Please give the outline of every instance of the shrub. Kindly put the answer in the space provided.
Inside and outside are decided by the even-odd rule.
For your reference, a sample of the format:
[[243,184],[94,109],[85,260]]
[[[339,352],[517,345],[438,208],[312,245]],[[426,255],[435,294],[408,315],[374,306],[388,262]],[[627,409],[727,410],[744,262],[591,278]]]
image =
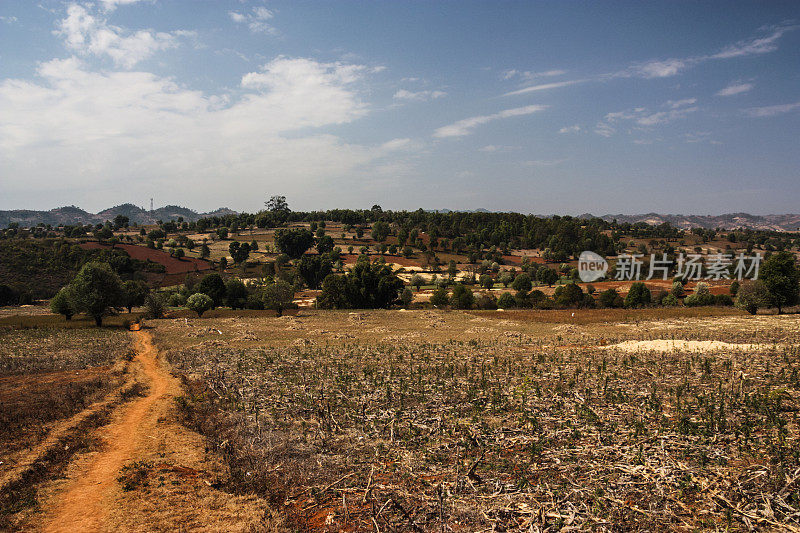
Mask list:
[[479,297],[476,302],[478,309],[486,310],[490,310],[497,309],[498,305],[497,300],[492,294],[486,295],[484,294]]
[[616,289],[611,288],[603,291],[599,294],[598,301],[602,307],[611,308],[622,307],[623,301],[621,297]]
[[469,288],[462,284],[458,283],[453,286],[453,292],[450,301],[452,307],[458,309],[471,309],[475,302],[474,294]]
[[215,307],[222,305],[226,296],[226,285],[219,273],[212,273],[205,276],[197,285],[196,289],[197,291],[205,294],[211,298]]
[[667,294],[661,301],[661,305],[667,307],[674,307],[679,305],[679,301],[677,297],[673,294]]
[[283,310],[291,306],[294,298],[294,290],[292,286],[284,280],[279,279],[269,285],[264,289],[263,300],[265,308],[275,310],[278,316],[282,316]]
[[797,304],[800,299],[800,273],[797,269],[794,253],[783,251],[772,255],[765,261],[760,271],[759,278],[764,284],[769,294],[771,304],[778,308],[778,313],[782,313],[782,308]]
[[480,286],[485,289],[491,290],[493,287],[495,282],[491,275],[485,274],[480,277]]
[[152,319],[158,319],[163,317],[164,311],[164,303],[160,295],[152,292],[145,297],[144,306],[145,311],[144,314],[145,318]]
[[225,289],[226,297],[225,295],[226,304],[233,309],[238,309],[244,307],[248,296],[248,292],[246,287],[240,279],[234,278],[228,280],[225,285]]
[[167,301],[167,302],[170,307],[183,307],[187,302],[187,300],[181,293],[178,292],[171,294]]
[[644,283],[640,282],[634,282],[631,286],[624,300],[625,307],[629,308],[642,307],[651,304],[651,293]]
[[576,284],[571,282],[565,285],[557,287],[554,293],[553,299],[556,305],[563,307],[570,307],[582,304],[584,298],[584,294],[580,287]]
[[64,287],[50,300],[50,308],[53,313],[60,314],[64,316],[66,320],[70,320],[74,314],[73,306],[71,300],[71,296],[69,287]]
[[197,313],[198,317],[202,317],[202,314],[213,307],[213,299],[204,293],[195,293],[189,297],[186,303],[187,308]]
[[123,301],[122,305],[131,313],[133,307],[137,307],[143,305],[145,299],[150,290],[147,284],[142,281],[127,281],[122,284]]
[[512,284],[513,289],[518,292],[527,292],[531,290],[532,284],[530,276],[526,273],[521,273],[517,275]]
[[448,290],[444,287],[437,287],[434,291],[430,300],[431,304],[437,307],[444,307],[448,305],[449,301]]
[[734,302],[730,295],[726,294],[720,294],[714,296],[714,305],[723,306],[733,306]]
[[766,307],[769,303],[769,293],[764,283],[758,279],[753,281],[746,281],[741,284],[738,290],[736,300],[736,306],[747,311],[749,313],[755,315],[759,308]]
[[508,292],[503,292],[497,301],[497,306],[503,309],[516,307],[516,302],[513,296]]
[[682,298],[685,294],[685,290],[682,281],[674,281],[670,290],[670,294],[671,294],[676,298]]
[[409,287],[405,287],[401,295],[401,300],[404,306],[407,307],[410,305],[413,299],[413,293]]

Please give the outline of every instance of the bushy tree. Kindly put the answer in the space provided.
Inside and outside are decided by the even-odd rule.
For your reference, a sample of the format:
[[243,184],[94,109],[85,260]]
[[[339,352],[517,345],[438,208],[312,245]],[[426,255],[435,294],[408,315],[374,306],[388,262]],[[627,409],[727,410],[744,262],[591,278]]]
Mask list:
[[197,284],[196,289],[197,291],[205,294],[211,298],[213,302],[213,306],[216,307],[223,305],[226,295],[226,286],[221,276],[217,273],[212,273],[207,275]]
[[318,239],[317,243],[316,248],[319,254],[324,254],[333,251],[335,243],[332,237],[327,235],[324,235]]
[[651,304],[651,293],[644,283],[640,282],[634,282],[631,286],[624,300],[625,307],[630,308],[642,307]]
[[421,287],[421,286],[425,284],[425,280],[422,276],[418,274],[413,274],[410,280],[410,285],[417,288],[415,290],[419,291]]
[[546,267],[544,267],[537,270],[537,280],[541,283],[546,285],[551,286],[557,282],[559,278],[558,273],[553,269]]
[[213,308],[214,303],[211,297],[203,293],[195,293],[188,298],[186,302],[186,307],[191,310],[197,313],[201,318],[203,313]]
[[132,308],[143,305],[146,297],[150,290],[148,286],[144,281],[138,280],[131,280],[123,282],[122,286],[122,291],[123,299],[122,303],[123,307],[127,308],[128,312],[132,312]]
[[271,284],[264,288],[263,295],[264,308],[276,310],[277,316],[282,316],[283,311],[292,304],[294,297],[294,289],[289,283],[281,279],[277,279]]
[[575,283],[569,283],[556,288],[553,297],[555,304],[561,307],[570,307],[582,305],[584,302],[584,294],[580,287]]
[[150,292],[146,297],[144,303],[144,317],[150,319],[159,319],[163,317],[164,313],[164,302],[162,298],[158,293]]
[[682,282],[678,280],[679,281],[674,281],[670,290],[670,294],[677,298],[682,298],[685,294],[685,290]]
[[800,274],[797,269],[794,254],[787,251],[783,251],[771,255],[763,264],[760,271],[759,278],[764,284],[768,290],[771,304],[777,308],[780,315],[782,308],[796,305],[800,297]]
[[524,292],[526,293],[532,289],[532,282],[530,276],[526,273],[521,273],[517,275],[512,284],[512,289],[518,292]]
[[505,272],[499,277],[498,281],[503,284],[505,288],[508,288],[511,283],[513,283],[514,277],[512,273],[510,272]]
[[512,308],[516,307],[516,302],[513,296],[508,292],[503,292],[499,298],[498,297],[497,305],[499,308],[504,309]]
[[284,230],[276,231],[275,241],[276,245],[280,251],[293,259],[299,259],[309,249],[314,245],[315,238],[312,232],[306,229]]
[[332,272],[332,268],[330,260],[327,256],[304,256],[297,265],[297,272],[309,288],[314,289],[319,289],[324,279]]
[[390,227],[386,222],[382,221],[378,221],[373,224],[371,232],[373,239],[378,242],[382,242],[389,236],[390,232]]
[[487,274],[483,274],[480,278],[479,282],[481,287],[489,290],[493,288],[495,282],[493,277]]
[[450,301],[451,306],[456,309],[469,309],[473,307],[475,300],[473,292],[466,286],[460,283],[456,283],[453,288],[453,292]]
[[770,297],[769,292],[765,284],[759,280],[753,280],[751,281],[745,281],[740,284],[735,303],[736,307],[746,310],[750,314],[755,315],[759,308],[767,307],[770,303]]
[[623,300],[616,289],[611,288],[601,292],[598,297],[598,301],[602,307],[611,308],[621,307],[625,304]]
[[407,307],[410,305],[413,300],[413,293],[409,287],[405,287],[401,295],[401,300],[404,306]]
[[362,308],[369,309],[389,307],[398,297],[400,292],[403,288],[403,283],[392,271],[391,267],[381,262],[370,263],[367,258],[359,259],[351,271],[342,276],[332,274],[323,281],[322,293],[317,301],[317,305],[322,308]]
[[60,314],[64,316],[66,320],[70,321],[74,313],[72,298],[69,287],[64,287],[50,300],[50,308],[53,313]]
[[437,307],[446,307],[449,303],[449,298],[448,291],[446,287],[439,287],[434,290],[430,300],[431,304]]
[[122,305],[122,285],[120,279],[107,263],[91,262],[84,265],[70,284],[73,304],[76,311],[84,312],[95,319],[96,326],[101,327],[103,317],[111,313],[114,308]]
[[237,278],[230,278],[225,284],[225,300],[227,305],[233,309],[244,308],[247,300],[248,294],[247,288],[241,280]]

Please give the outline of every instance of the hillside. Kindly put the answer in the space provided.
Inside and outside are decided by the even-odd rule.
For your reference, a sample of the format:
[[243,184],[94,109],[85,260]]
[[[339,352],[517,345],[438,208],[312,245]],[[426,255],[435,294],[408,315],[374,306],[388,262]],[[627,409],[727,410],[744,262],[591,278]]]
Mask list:
[[174,220],[180,217],[187,221],[194,221],[203,217],[236,214],[236,212],[226,208],[220,208],[214,211],[206,213],[199,213],[187,208],[171,205],[158,208],[151,212],[129,203],[106,209],[95,214],[86,211],[75,206],[67,206],[46,211],[24,210],[16,210],[0,211],[0,227],[5,227],[12,223],[17,223],[23,227],[31,227],[40,224],[49,224],[55,226],[62,224],[66,225],[103,223],[108,220],[113,220],[118,214],[128,217],[131,223],[144,224],[154,224],[159,220]]
[[[737,229],[741,228],[757,230],[774,231],[797,231],[800,226],[800,214],[764,215],[753,215],[746,213],[734,213],[719,215],[682,215],[647,213],[648,214],[628,215],[619,214],[613,215],[607,215],[599,217],[607,221],[611,221],[615,219],[619,222],[626,222],[631,223],[644,222],[651,225],[657,225],[668,223],[675,228],[686,229],[698,227],[710,229],[720,228],[725,229]],[[583,215],[583,217],[591,217],[591,215]]]

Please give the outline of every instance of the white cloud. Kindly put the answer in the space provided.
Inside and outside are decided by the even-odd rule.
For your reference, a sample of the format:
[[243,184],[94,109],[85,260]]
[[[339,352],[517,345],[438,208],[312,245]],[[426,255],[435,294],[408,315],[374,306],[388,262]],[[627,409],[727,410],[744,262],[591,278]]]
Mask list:
[[242,78],[243,96],[211,95],[181,87],[173,81],[143,71],[93,72],[79,58],[72,58],[41,63],[36,81],[10,79],[0,80],[0,175],[16,177],[2,182],[3,195],[28,190],[31,183],[54,183],[57,177],[59,187],[78,195],[107,189],[118,198],[121,184],[142,191],[181,191],[186,200],[207,203],[211,191],[214,203],[234,202],[242,198],[259,197],[274,190],[322,201],[347,181],[383,165],[383,159],[410,145],[407,139],[395,139],[378,146],[351,144],[318,128],[355,121],[369,112],[359,90],[366,66],[320,63],[310,59],[277,58]]
[[785,24],[768,28],[769,34],[765,36],[740,41],[723,49],[717,53],[709,55],[697,55],[684,58],[673,58],[662,60],[652,60],[634,64],[622,71],[611,75],[611,77],[639,77],[649,79],[671,77],[676,75],[693,66],[712,60],[719,60],[767,53],[777,50],[778,46],[777,42],[782,35],[797,28],[796,25]]
[[594,132],[605,137],[611,137],[617,130],[615,126],[628,121],[641,128],[647,128],[668,123],[677,120],[697,111],[698,107],[694,105],[697,101],[694,97],[675,101],[671,100],[662,105],[669,110],[653,112],[643,107],[634,108],[629,110],[607,113],[602,121],[598,123]]
[[746,114],[753,117],[769,117],[790,112],[800,108],[800,102],[795,102],[797,103],[784,104],[751,108],[745,111]]
[[481,152],[492,153],[509,152],[517,149],[520,147],[511,146],[491,145],[487,145],[477,149]]
[[17,22],[18,21],[17,17],[13,16],[0,16],[0,22],[3,22],[8,24],[12,24]]
[[100,0],[104,10],[107,11],[113,11],[116,7],[124,5],[128,5],[140,2],[141,0]]
[[394,99],[412,101],[424,101],[441,98],[447,95],[446,92],[435,90],[426,90],[414,92],[403,89],[399,89],[393,96]]
[[784,26],[774,27],[769,35],[762,37],[744,40],[727,47],[718,53],[710,56],[713,59],[725,59],[750,55],[755,55],[767,53],[777,50],[777,42],[780,37],[787,32],[797,28],[797,26],[789,25],[782,25]]
[[538,72],[526,71],[522,71],[514,69],[503,71],[502,78],[506,80],[516,78],[520,78],[526,80],[530,80],[543,77],[554,77],[566,74],[566,70],[559,70],[555,69],[551,70]]
[[262,6],[256,6],[248,13],[243,13],[232,11],[228,13],[231,19],[236,23],[243,23],[247,25],[251,32],[258,33],[277,34],[277,30],[272,25],[267,22],[273,18],[274,14],[268,9]]
[[116,65],[131,69],[138,63],[148,58],[158,51],[176,47],[178,43],[178,37],[189,36],[191,32],[178,32],[168,33],[149,30],[140,30],[133,32],[128,32],[118,27],[108,24],[106,20],[93,15],[82,5],[71,4],[67,10],[67,17],[60,21],[56,34],[64,38],[66,46],[82,55],[108,56]]
[[521,163],[525,166],[544,167],[557,166],[569,160],[565,158],[566,159],[546,160],[534,160],[524,161]]
[[572,125],[574,126],[569,126],[561,128],[559,131],[560,134],[577,133],[581,131],[582,131],[582,127],[579,125]]
[[523,88],[521,89],[506,93],[502,96],[512,96],[556,88],[568,86],[586,81],[587,80],[569,80],[571,81],[556,82],[544,84],[540,84]]
[[715,94],[718,96],[731,96],[748,92],[753,89],[754,85],[751,83],[734,83],[722,89]]
[[544,110],[548,106],[538,105],[531,105],[522,107],[504,110],[490,115],[476,116],[461,120],[449,125],[438,128],[433,135],[440,138],[464,136],[470,134],[472,129],[479,125],[501,119],[526,115]]

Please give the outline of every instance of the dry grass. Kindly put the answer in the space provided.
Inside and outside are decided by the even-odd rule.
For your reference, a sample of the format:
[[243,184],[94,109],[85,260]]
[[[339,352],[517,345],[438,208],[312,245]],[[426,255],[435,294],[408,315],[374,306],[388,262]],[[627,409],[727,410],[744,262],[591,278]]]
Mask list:
[[[800,463],[797,421],[800,353],[793,343],[800,328],[795,317],[745,316],[729,310],[580,311],[575,317],[549,312],[313,312],[282,318],[159,321],[155,337],[190,388],[180,403],[188,424],[204,433],[229,466],[228,489],[261,494],[282,507],[298,529],[369,531],[376,530],[557,530],[565,526],[606,530],[798,528]],[[768,345],[760,350],[724,350],[707,353],[622,353],[600,347],[628,340],[707,340]]]

